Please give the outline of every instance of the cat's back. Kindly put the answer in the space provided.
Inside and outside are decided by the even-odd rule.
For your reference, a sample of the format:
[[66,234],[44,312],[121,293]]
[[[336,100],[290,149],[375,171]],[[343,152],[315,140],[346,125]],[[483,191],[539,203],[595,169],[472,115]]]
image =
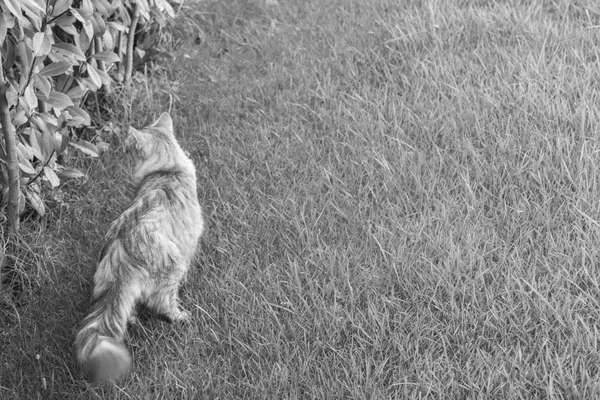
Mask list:
[[157,171],[147,175],[141,182],[138,188],[133,203],[146,204],[149,213],[161,213],[163,214],[155,216],[164,222],[179,225],[183,228],[189,229],[193,226],[202,225],[202,219],[201,208],[198,200],[196,188],[196,180],[195,176],[175,170],[168,170],[164,171]]
[[[154,171],[144,177],[138,186],[133,200],[123,213],[115,220],[107,233],[107,240],[109,241],[119,238],[126,238],[138,243],[150,243],[159,244],[167,241],[183,247],[194,246],[202,233],[204,226],[201,207],[197,197],[195,177],[175,170]],[[134,238],[145,238],[141,241]]]
[[167,206],[187,208],[200,208],[197,196],[196,181],[196,176],[173,168],[173,170],[165,170],[155,171],[145,176],[141,181],[136,190],[135,199],[145,197],[161,199],[160,201],[165,201]]

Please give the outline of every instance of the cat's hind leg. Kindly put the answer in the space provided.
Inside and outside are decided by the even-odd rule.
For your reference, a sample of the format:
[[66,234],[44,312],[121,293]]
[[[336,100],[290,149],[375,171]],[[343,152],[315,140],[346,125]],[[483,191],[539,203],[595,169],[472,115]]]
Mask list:
[[146,304],[150,309],[167,318],[172,322],[189,320],[191,316],[189,312],[180,308],[178,292],[179,288],[179,282],[172,282],[164,282],[156,286],[154,292],[146,299]]

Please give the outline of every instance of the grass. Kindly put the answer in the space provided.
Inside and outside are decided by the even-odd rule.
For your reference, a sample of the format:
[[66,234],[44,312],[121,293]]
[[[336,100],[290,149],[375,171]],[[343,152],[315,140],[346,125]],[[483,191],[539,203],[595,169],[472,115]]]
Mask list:
[[125,163],[117,148],[96,160],[73,160],[88,169],[88,180],[64,184],[67,206],[55,207],[44,220],[24,225],[28,250],[17,254],[30,283],[18,303],[0,313],[0,399],[230,399],[445,398],[449,399],[594,398],[599,396],[600,239],[599,114],[600,86],[598,82],[600,10],[594,1],[436,1],[349,0],[200,2],[186,11],[202,30],[198,42],[186,36],[166,69],[173,84],[141,87],[129,120],[139,127],[170,106],[181,141],[197,162],[200,194],[208,224],[195,267],[182,291],[183,304],[195,315],[192,323],[177,327],[152,318],[131,329],[127,345],[134,355],[134,373],[119,386],[95,388],[82,381],[73,359],[72,342],[75,328],[86,312],[96,253],[107,226],[125,206],[130,193]]

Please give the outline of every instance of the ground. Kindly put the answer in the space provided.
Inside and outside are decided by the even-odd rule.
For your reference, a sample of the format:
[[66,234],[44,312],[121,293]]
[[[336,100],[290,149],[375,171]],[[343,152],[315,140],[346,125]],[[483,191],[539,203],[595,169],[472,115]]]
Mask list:
[[150,85],[141,85],[121,125],[143,126],[164,111],[171,111],[178,136],[198,166],[199,197],[208,223],[188,282],[182,288],[182,305],[194,315],[190,324],[172,324],[150,317],[130,329],[127,345],[134,357],[134,372],[118,386],[94,387],[82,380],[72,352],[73,335],[88,306],[91,276],[103,233],[127,203],[131,191],[125,159],[116,140],[99,159],[72,159],[89,174],[86,180],[67,182],[62,189],[67,205],[54,207],[45,218],[23,224],[28,250],[19,262],[27,267],[29,279],[17,304],[1,313],[0,399],[205,399],[566,398],[599,397],[599,233],[599,49],[600,10],[595,1],[514,1],[270,0],[208,1],[188,3],[183,21],[173,32],[178,44]]

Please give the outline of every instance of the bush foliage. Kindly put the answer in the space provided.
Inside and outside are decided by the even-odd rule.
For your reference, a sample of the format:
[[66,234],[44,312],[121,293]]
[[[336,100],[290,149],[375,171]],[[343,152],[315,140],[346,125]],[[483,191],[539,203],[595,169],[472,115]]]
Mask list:
[[[78,137],[78,133],[92,124],[91,119],[83,104],[90,92],[108,92],[115,86],[121,87],[129,83],[133,59],[134,36],[138,27],[163,26],[168,18],[174,17],[173,7],[165,0],[5,0],[0,3],[0,36],[2,64],[0,108],[4,108],[11,121],[3,123],[0,145],[0,207],[8,206],[8,221],[18,229],[18,214],[22,213],[27,203],[41,215],[45,212],[41,194],[44,188],[56,188],[62,180],[84,176],[81,171],[64,165],[62,154],[69,151],[76,151],[92,157],[98,156],[98,148],[91,142]],[[19,200],[13,204],[17,209],[17,221],[10,221],[10,198]],[[18,181],[11,180],[11,167],[15,178],[18,170]]]

